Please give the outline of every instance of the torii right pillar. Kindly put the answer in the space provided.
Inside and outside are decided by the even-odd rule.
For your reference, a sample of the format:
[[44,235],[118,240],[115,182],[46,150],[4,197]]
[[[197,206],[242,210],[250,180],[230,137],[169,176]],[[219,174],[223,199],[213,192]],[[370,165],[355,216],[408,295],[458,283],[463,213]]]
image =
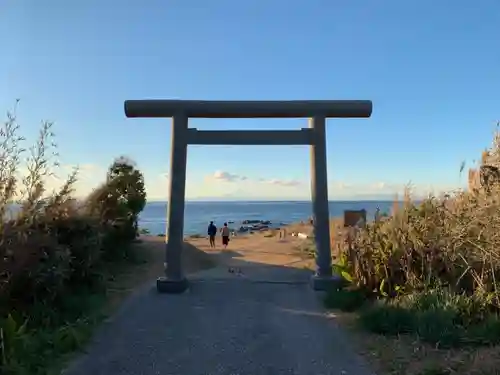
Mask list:
[[313,132],[313,141],[310,147],[311,153],[311,188],[313,215],[314,236],[316,247],[316,272],[311,281],[311,285],[314,290],[318,290],[325,291],[337,285],[341,280],[339,275],[333,275],[330,239],[328,188],[327,167],[326,140],[326,117],[321,115],[317,115],[309,119],[309,127]]

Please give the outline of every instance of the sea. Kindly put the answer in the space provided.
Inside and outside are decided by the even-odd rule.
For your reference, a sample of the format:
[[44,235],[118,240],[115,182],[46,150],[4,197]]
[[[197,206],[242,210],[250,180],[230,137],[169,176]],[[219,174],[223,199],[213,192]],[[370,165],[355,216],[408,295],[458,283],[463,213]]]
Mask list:
[[[226,221],[231,228],[239,228],[244,220],[270,220],[274,227],[309,219],[312,214],[312,203],[308,201],[228,201],[224,202],[218,201],[205,202],[197,201],[187,201],[185,207],[184,233],[188,235],[205,234],[209,222],[213,221],[219,228]],[[167,202],[149,202],[140,215],[139,224],[140,229],[145,229],[152,235],[166,234]],[[330,217],[342,217],[344,210],[358,210],[365,209],[367,213],[367,220],[372,220],[377,209],[382,213],[390,212],[395,201],[330,201],[329,205]]]

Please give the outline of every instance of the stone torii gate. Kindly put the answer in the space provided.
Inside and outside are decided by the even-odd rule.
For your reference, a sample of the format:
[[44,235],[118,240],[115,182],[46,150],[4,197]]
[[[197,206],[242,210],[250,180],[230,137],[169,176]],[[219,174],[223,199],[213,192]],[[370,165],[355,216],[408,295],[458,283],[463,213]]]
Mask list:
[[[372,102],[367,100],[280,101],[209,101],[187,100],[127,100],[124,105],[126,116],[130,118],[172,118],[171,140],[170,191],[168,206],[166,256],[166,264],[165,275],[157,280],[157,288],[159,292],[170,293],[183,293],[188,287],[188,282],[182,269],[181,258],[183,243],[187,150],[187,145],[310,145],[311,155],[311,187],[316,248],[316,272],[311,281],[314,290],[324,290],[339,279],[332,272],[330,240],[325,126],[327,118],[369,118],[372,112]],[[188,127],[189,117],[194,118],[309,118],[309,127],[298,130],[228,130],[204,131]]]

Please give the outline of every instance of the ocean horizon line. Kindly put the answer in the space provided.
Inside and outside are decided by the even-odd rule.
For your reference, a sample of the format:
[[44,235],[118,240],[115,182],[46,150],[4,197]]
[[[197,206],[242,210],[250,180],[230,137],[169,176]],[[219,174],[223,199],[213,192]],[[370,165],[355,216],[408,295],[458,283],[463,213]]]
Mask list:
[[[238,200],[220,200],[216,199],[212,200],[208,199],[186,199],[185,202],[188,203],[311,203],[313,200],[267,200],[263,199],[255,200],[244,199]],[[403,202],[403,200],[398,200],[386,198],[384,199],[366,199],[334,199],[328,200],[329,203],[334,202],[373,202]],[[168,200],[148,200],[147,204],[148,203],[168,203]]]
[[[210,201],[193,200],[185,202],[184,231],[186,235],[205,233],[207,224],[211,221],[220,224],[227,221],[236,229],[246,225],[247,220],[263,220],[273,223],[271,227],[285,225],[306,220],[313,214],[313,206],[310,200],[280,200],[224,201],[220,200]],[[385,213],[390,212],[395,205],[402,205],[393,200],[347,200],[343,201],[331,200],[328,204],[330,217],[343,217],[345,210],[365,210],[370,221],[378,211]],[[168,202],[164,200],[148,201],[140,215],[139,224],[140,229],[146,229],[151,233],[164,233],[167,223],[166,209],[168,208]]]

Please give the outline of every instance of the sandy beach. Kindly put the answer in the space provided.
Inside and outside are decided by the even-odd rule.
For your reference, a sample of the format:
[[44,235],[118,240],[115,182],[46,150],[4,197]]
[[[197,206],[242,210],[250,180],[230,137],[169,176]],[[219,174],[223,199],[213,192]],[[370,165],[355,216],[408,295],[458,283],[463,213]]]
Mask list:
[[[300,238],[291,234],[300,230],[304,233],[310,233],[307,227],[300,228],[295,226],[288,226],[285,238],[280,238],[280,231],[274,230],[264,231],[231,237],[228,249],[223,249],[220,236],[216,237],[216,248],[210,248],[208,237],[189,236],[185,238],[183,253],[183,264],[188,275],[195,274],[205,277],[226,278],[266,278],[265,271],[265,265],[301,269],[313,267],[314,261],[311,255],[311,246],[312,242],[310,238]],[[150,272],[158,272],[157,276],[161,275],[164,258],[164,248],[165,236],[140,236],[143,241],[142,246],[146,246],[154,254],[156,266]]]
[[[253,277],[257,269],[262,270],[262,265],[271,265],[283,267],[302,269],[314,269],[314,250],[313,227],[308,221],[302,221],[284,226],[279,229],[269,229],[240,234],[231,237],[228,249],[223,249],[220,234],[216,238],[216,248],[210,248],[208,236],[193,235],[184,237],[185,241],[184,245],[183,262],[187,274],[197,273],[201,270],[212,269],[204,272],[214,274],[224,268],[227,277]],[[336,257],[338,253],[338,248],[344,239],[343,218],[331,218],[330,223],[330,230],[332,257]],[[140,236],[159,256],[157,263],[163,265],[165,236],[148,236]],[[236,268],[235,274],[226,272],[228,268]],[[236,269],[241,268],[241,273]],[[212,270],[217,267],[217,271]]]

